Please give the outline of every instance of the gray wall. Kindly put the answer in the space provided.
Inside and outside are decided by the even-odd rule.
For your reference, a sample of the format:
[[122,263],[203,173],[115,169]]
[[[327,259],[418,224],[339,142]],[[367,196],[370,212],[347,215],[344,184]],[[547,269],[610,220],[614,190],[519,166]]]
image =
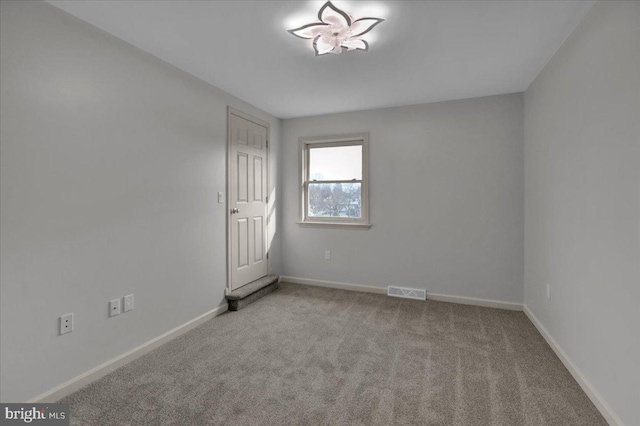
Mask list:
[[[285,275],[303,278],[379,286],[397,285],[424,289],[436,293],[522,303],[523,295],[523,102],[522,93],[474,99],[287,120],[283,120],[282,173],[283,214],[282,223],[284,240],[283,253]],[[321,229],[301,227],[295,223],[298,218],[298,137],[370,132],[370,210],[373,227],[368,230]],[[332,261],[324,260],[324,250],[332,250]]]
[[[218,306],[223,300],[226,277],[226,219],[224,204],[217,204],[216,192],[226,190],[226,107],[230,105],[272,123],[272,162],[271,185],[275,189],[280,121],[49,5],[36,2],[1,2],[1,13],[1,265],[1,401],[24,401]],[[107,301],[135,292],[136,310],[108,319]],[[75,312],[75,332],[58,337],[57,317],[67,312]],[[273,268],[280,271],[278,238],[272,250]]]
[[[640,226],[640,2],[598,2],[527,90],[525,100],[525,304],[531,310],[597,391],[627,425],[640,425]],[[548,282],[551,286],[551,298],[547,300],[544,289]]]

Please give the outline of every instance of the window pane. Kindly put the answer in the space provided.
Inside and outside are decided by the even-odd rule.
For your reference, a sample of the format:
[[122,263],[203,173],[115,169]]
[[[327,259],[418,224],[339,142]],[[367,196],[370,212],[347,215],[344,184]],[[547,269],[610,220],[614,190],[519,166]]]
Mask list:
[[309,166],[310,170],[309,177],[311,181],[316,180],[362,180],[362,145],[356,145],[354,146],[324,147],[322,148],[310,148],[309,153]]
[[361,183],[335,183],[331,184],[319,183],[309,183],[308,194],[308,217],[334,217],[361,218]]

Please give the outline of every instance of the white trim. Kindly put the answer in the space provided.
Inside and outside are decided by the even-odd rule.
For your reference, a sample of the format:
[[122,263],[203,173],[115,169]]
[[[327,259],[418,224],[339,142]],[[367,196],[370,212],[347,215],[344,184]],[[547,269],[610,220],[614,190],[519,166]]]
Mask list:
[[517,311],[522,311],[524,306],[520,303],[477,298],[442,294],[427,292],[427,300],[431,300],[468,305],[493,308]]
[[99,379],[145,354],[213,318],[222,314],[228,310],[228,304],[225,303],[177,327],[102,364],[29,400],[27,403],[34,403],[55,402],[68,395]]
[[231,238],[232,234],[230,215],[231,197],[231,179],[230,175],[231,171],[232,135],[231,120],[233,115],[254,123],[267,129],[266,150],[266,189],[268,201],[265,204],[265,220],[264,251],[266,256],[267,268],[267,275],[271,274],[271,260],[269,254],[269,228],[270,224],[269,215],[269,204],[275,202],[271,199],[270,164],[270,156],[271,142],[270,123],[252,116],[230,106],[227,106],[227,158],[226,181],[226,196],[225,211],[227,239],[227,283],[225,291],[225,296],[232,292],[232,273],[233,269],[232,262],[232,242]]
[[580,386],[605,419],[611,426],[622,426],[623,424],[621,420],[609,405],[573,362],[540,321],[526,305],[524,305],[524,312],[558,357]]
[[257,118],[242,111],[237,109],[230,106],[227,107],[228,110],[228,114],[232,114],[245,119],[261,126],[268,128],[270,127],[270,123],[266,121]]
[[[298,139],[299,149],[299,219],[296,223],[300,225],[309,225],[315,227],[354,228],[358,225],[361,230],[371,228],[370,219],[369,186],[369,133],[358,133],[339,136],[302,137]],[[358,219],[321,217],[308,218],[307,194],[309,179],[309,152],[311,147],[347,146],[362,145],[362,177],[360,181],[361,185],[361,211],[362,217]]]
[[342,229],[346,228],[363,229],[368,229],[372,227],[372,224],[362,223],[351,223],[329,222],[325,222],[303,221],[298,221],[297,224],[304,227],[312,227],[331,228]]
[[280,276],[280,282],[286,282],[298,284],[331,288],[353,291],[372,293],[386,294],[386,288],[357,284],[345,283],[329,281],[309,279],[297,277],[285,276]]
[[[387,288],[367,285],[337,282],[311,279],[287,276],[280,276],[280,282],[286,282],[307,285],[354,291],[383,294],[387,295]],[[467,297],[447,295],[427,292],[427,300],[441,301],[446,302],[478,306],[519,311],[523,311],[523,305],[518,303],[483,299]]]

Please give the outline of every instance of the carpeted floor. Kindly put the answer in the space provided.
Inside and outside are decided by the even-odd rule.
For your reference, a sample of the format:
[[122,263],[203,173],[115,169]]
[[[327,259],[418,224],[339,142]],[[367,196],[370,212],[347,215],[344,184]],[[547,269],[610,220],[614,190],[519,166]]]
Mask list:
[[430,301],[424,302],[392,298],[386,296],[288,284],[283,284],[281,289],[238,312],[225,313],[62,400],[71,404],[72,424],[91,425],[165,424],[182,425],[404,425],[602,425],[606,422],[523,313]]

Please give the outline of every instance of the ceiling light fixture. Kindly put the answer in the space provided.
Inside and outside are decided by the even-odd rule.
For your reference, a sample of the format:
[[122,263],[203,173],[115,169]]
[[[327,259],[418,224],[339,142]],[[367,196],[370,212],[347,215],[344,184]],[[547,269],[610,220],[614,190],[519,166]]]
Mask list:
[[351,16],[338,8],[328,0],[320,9],[318,13],[319,22],[307,24],[295,29],[287,30],[293,35],[299,38],[313,40],[313,46],[316,56],[324,55],[329,53],[338,54],[342,53],[345,48],[347,51],[358,50],[368,51],[369,47],[367,41],[360,38],[384,20],[380,18],[366,17],[355,20],[352,20]]

